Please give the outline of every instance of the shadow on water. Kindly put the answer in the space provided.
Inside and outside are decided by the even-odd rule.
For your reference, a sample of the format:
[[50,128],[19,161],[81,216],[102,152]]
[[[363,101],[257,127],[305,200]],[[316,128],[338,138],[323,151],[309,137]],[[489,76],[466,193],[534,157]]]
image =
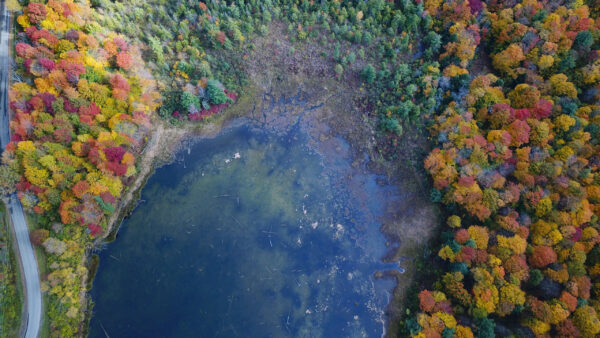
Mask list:
[[384,333],[384,313],[393,283],[389,280],[374,280],[374,272],[393,267],[380,261],[387,249],[377,219],[385,213],[385,201],[395,197],[397,192],[393,186],[379,186],[376,176],[359,172],[350,165],[349,145],[339,138],[333,138],[328,146],[316,151],[307,145],[308,137],[300,126],[303,114],[319,106],[306,107],[308,100],[300,90],[296,96],[275,100],[268,92],[263,99],[272,102],[271,109],[285,105],[300,105],[304,109],[282,134],[265,128],[266,114],[250,123],[229,129],[212,139],[205,139],[182,151],[177,162],[158,169],[141,192],[144,202],[123,223],[117,240],[99,253],[101,262],[91,294],[95,304],[90,329],[90,337],[221,337],[247,336],[254,337],[330,337],[334,336],[379,337]]

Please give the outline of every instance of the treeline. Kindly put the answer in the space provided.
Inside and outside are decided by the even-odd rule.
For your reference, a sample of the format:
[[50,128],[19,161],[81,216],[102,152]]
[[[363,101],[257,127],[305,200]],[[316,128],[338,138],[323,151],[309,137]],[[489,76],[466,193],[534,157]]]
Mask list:
[[[161,116],[173,122],[181,120],[200,120],[211,114],[211,106],[223,104],[225,97],[219,92],[220,100],[210,96],[216,86],[226,91],[231,99],[233,93],[240,93],[246,80],[242,55],[251,54],[253,37],[270,35],[271,22],[278,21],[287,24],[287,36],[292,42],[317,44],[324,48],[323,58],[332,63],[331,76],[340,77],[353,68],[360,67],[355,74],[361,76],[369,93],[369,102],[379,116],[379,127],[394,138],[403,133],[403,125],[420,120],[421,115],[432,113],[436,105],[436,81],[439,71],[435,56],[441,46],[441,37],[431,29],[433,22],[421,3],[408,0],[395,2],[381,0],[359,1],[254,1],[146,1],[136,0],[125,2],[98,0],[93,3],[98,7],[99,18],[104,26],[145,43],[144,57],[166,85],[162,95],[166,98],[160,111]],[[329,55],[326,51],[329,46],[335,46]],[[228,59],[225,55],[238,55]]]

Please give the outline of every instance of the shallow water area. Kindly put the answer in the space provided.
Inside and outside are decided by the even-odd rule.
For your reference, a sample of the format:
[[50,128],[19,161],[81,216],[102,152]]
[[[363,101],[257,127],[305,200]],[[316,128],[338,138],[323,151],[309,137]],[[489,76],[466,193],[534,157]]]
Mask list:
[[380,337],[385,331],[385,310],[394,283],[390,280],[375,280],[375,271],[399,267],[380,262],[387,250],[378,219],[385,214],[387,201],[397,198],[396,187],[377,185],[377,177],[353,165],[348,145],[340,138],[332,138],[317,147],[309,146],[310,137],[298,127],[283,133],[274,133],[249,122],[224,131],[212,139],[203,139],[180,153],[176,162],[157,169],[142,191],[141,202],[129,218],[124,220],[116,240],[99,253],[101,261],[91,293],[95,304],[90,325],[90,337],[228,337],[239,336],[262,337]]

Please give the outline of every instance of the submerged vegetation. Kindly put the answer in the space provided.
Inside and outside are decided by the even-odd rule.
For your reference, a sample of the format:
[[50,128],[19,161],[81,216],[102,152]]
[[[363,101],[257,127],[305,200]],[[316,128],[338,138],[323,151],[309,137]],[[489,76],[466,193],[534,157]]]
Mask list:
[[[198,337],[233,336],[242,332],[249,337],[335,337],[378,336],[382,331],[382,318],[387,302],[387,288],[392,282],[375,282],[373,276],[386,245],[375,220],[385,203],[382,198],[370,205],[362,204],[359,196],[367,189],[372,196],[383,196],[389,188],[362,183],[359,189],[346,182],[351,173],[353,182],[368,182],[376,178],[350,167],[325,167],[321,165],[322,155],[311,152],[302,139],[305,135],[292,128],[282,135],[276,135],[267,129],[245,125],[228,129],[214,138],[202,140],[179,153],[178,161],[157,169],[144,188],[142,195],[144,201],[133,214],[124,221],[118,240],[100,253],[100,266],[91,294],[95,303],[90,325],[90,337],[105,337],[104,329],[112,337]],[[352,160],[343,152],[331,149],[327,154],[327,161],[348,163]],[[368,242],[377,243],[377,251],[367,246]],[[301,142],[287,142],[291,137],[298,137]],[[351,215],[343,214],[350,207]],[[368,303],[372,306],[355,306]]]
[[[551,0],[535,1],[425,0],[311,1],[305,0],[169,1],[52,0],[37,2],[22,1],[23,11],[15,17],[19,27],[14,38],[16,69],[10,92],[11,141],[3,155],[0,183],[3,194],[15,189],[23,206],[35,216],[39,228],[32,232],[32,241],[46,249],[49,273],[42,277],[52,336],[82,336],[85,312],[86,249],[111,226],[106,219],[118,209],[120,199],[139,174],[140,156],[156,126],[164,119],[177,127],[218,113],[239,98],[251,78],[246,66],[257,52],[253,41],[262,36],[284,36],[293,46],[283,51],[274,40],[272,53],[293,56],[307,46],[322,50],[318,60],[304,60],[322,64],[320,76],[334,77],[356,89],[355,105],[369,114],[371,123],[378,126],[378,141],[393,159],[404,131],[426,125],[434,148],[423,161],[424,168],[432,177],[431,201],[442,203],[448,219],[433,254],[424,260],[427,277],[417,278],[415,296],[408,300],[399,336],[438,337],[548,336],[593,337],[600,333],[600,222],[600,104],[600,31],[597,2]],[[299,72],[292,64],[281,72]]]

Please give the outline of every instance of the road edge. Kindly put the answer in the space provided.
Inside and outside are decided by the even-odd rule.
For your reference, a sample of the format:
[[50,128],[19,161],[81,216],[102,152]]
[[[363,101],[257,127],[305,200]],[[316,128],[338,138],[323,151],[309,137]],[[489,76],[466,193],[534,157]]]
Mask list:
[[[38,338],[40,331],[43,305],[40,282],[39,267],[34,249],[29,237],[29,228],[20,202],[14,193],[7,198],[6,207],[10,215],[11,231],[16,242],[15,249],[18,254],[19,268],[22,274],[21,282],[23,285],[23,305],[21,325],[19,336],[29,338]],[[9,140],[10,133],[9,128],[8,90],[10,82],[11,38],[12,18],[12,12],[7,9],[5,0],[2,0],[3,31],[1,33],[6,35],[1,48],[6,48],[3,77],[6,76],[4,83],[4,100],[2,108],[4,110],[5,124],[1,127],[5,129],[2,136],[8,136],[1,145],[4,149]],[[32,289],[38,290],[35,295],[30,294]],[[17,228],[16,221],[19,221],[23,224]],[[28,263],[29,269],[26,269],[24,261]],[[18,211],[18,216],[15,215],[15,211]],[[25,322],[25,330],[22,329]],[[35,306],[38,302],[40,306]],[[33,317],[34,321],[30,321]]]

